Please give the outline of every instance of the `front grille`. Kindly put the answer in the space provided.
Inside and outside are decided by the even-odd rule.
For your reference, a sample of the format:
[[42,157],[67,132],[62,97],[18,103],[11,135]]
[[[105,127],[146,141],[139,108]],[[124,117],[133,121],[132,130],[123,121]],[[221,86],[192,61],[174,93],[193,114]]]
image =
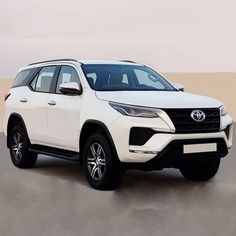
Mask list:
[[164,110],[168,115],[172,121],[175,127],[176,131],[176,133],[200,133],[215,132],[219,132],[220,130],[220,111],[217,107],[212,109],[198,109],[204,112],[206,116],[205,120],[201,122],[197,122],[192,119],[191,116],[191,112],[197,109],[164,109]]

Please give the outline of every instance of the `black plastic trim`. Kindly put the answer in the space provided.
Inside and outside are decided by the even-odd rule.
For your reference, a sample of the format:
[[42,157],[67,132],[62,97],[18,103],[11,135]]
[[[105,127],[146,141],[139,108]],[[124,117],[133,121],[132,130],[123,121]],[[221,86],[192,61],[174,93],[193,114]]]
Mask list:
[[[81,131],[83,130],[83,127],[88,124],[96,124],[102,127],[106,134],[109,140],[113,150],[115,153],[117,160],[119,160],[116,148],[112,137],[109,131],[109,130],[106,125],[102,122],[97,120],[91,119],[87,120],[86,119],[85,123],[84,123],[82,128]],[[81,144],[81,140],[80,138],[80,142]],[[79,134],[81,135],[82,132]]]
[[18,117],[16,118],[20,119],[20,121],[26,133],[27,137],[29,141],[30,142],[29,138],[28,138],[28,134],[26,126],[24,121],[21,115],[17,113],[12,113],[9,117],[7,127],[7,146],[9,149],[9,133],[8,135],[9,129],[9,122],[12,118],[13,117]]
[[55,157],[62,159],[79,162],[79,153],[77,152],[67,150],[56,148],[51,147],[42,145],[37,145],[35,144],[30,146],[29,151],[32,152],[40,154],[47,155]]
[[130,129],[129,144],[130,145],[135,145],[140,146],[145,144],[151,137],[157,133],[158,132],[150,128],[140,127],[133,127]]
[[[213,159],[221,158],[225,157],[228,153],[228,149],[225,140],[222,138],[210,138],[208,139],[203,139],[181,140],[176,140],[171,142],[159,153],[151,160],[144,163],[122,163],[122,166],[126,169],[135,169],[147,171],[152,170],[160,170],[164,168],[178,168],[183,165],[186,165],[190,163],[204,163],[209,162]],[[218,152],[201,153],[187,154],[183,154],[183,145],[188,144],[203,144],[206,143],[217,143]]]

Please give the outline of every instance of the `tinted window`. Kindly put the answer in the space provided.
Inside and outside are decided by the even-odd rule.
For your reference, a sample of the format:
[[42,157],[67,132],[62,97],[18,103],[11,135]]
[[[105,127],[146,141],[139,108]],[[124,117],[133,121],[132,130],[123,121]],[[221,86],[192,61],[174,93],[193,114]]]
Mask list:
[[77,72],[73,67],[69,66],[62,66],[59,74],[56,90],[56,93],[60,93],[60,85],[63,83],[73,82],[80,83],[80,80]]
[[56,68],[56,66],[49,66],[41,69],[39,73],[34,79],[31,83],[30,85],[33,90],[40,92],[50,92],[50,89],[53,78]]
[[27,69],[22,71],[18,73],[16,77],[14,82],[13,83],[12,87],[16,87],[23,86],[27,84],[27,82],[33,74],[35,71],[36,73],[37,68],[32,68],[34,69]]
[[135,91],[139,90],[144,91],[176,91],[176,89],[158,73],[151,69],[145,66],[131,65],[100,65],[90,64],[81,66],[88,82],[92,89],[100,91],[107,91],[122,90]]

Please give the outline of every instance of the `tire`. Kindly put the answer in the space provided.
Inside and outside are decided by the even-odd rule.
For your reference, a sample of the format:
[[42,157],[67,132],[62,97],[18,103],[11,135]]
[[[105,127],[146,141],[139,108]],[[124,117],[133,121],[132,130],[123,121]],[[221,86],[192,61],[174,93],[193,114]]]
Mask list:
[[16,167],[21,168],[32,168],[37,160],[38,155],[34,153],[30,153],[28,150],[29,146],[30,143],[26,132],[24,128],[18,123],[12,128],[10,132],[9,143],[10,154],[12,162]]
[[196,181],[206,181],[214,177],[218,171],[220,164],[220,159],[216,159],[205,163],[191,163],[182,167],[179,168],[180,171],[185,178],[189,180]]
[[83,162],[85,174],[88,182],[93,188],[101,190],[112,190],[116,188],[120,185],[123,174],[120,168],[119,161],[111,147],[110,143],[104,135],[100,133],[95,133],[90,136],[87,140],[85,144],[84,151],[84,157]]

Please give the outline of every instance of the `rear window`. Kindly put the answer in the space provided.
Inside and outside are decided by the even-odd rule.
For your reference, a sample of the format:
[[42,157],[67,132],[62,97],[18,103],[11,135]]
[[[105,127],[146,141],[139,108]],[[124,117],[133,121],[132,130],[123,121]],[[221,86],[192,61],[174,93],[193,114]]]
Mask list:
[[29,69],[23,70],[17,74],[17,75],[14,82],[13,83],[12,87],[16,87],[25,86],[32,75],[36,72],[37,68],[31,68],[33,69]]

